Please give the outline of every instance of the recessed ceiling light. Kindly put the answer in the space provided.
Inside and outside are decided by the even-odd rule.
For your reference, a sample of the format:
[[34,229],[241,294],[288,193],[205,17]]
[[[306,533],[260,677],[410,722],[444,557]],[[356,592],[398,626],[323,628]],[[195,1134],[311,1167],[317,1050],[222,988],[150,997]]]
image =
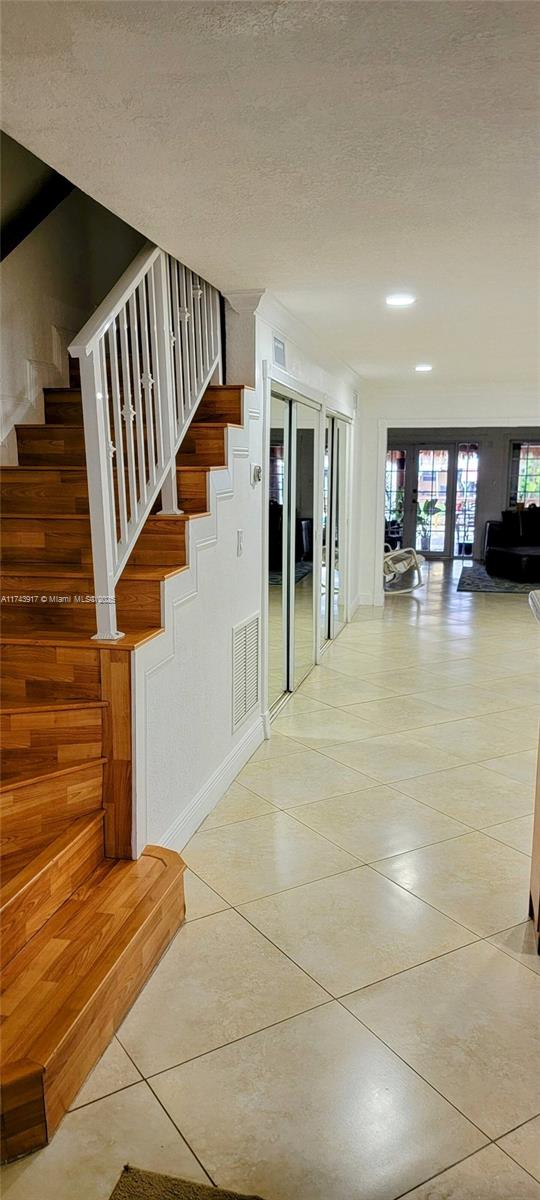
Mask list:
[[421,373],[427,373],[432,371],[432,365],[428,363],[420,363],[415,366],[415,371]]
[[386,305],[392,307],[408,307],[414,304],[417,298],[413,294],[404,292],[405,293],[397,293],[386,296]]

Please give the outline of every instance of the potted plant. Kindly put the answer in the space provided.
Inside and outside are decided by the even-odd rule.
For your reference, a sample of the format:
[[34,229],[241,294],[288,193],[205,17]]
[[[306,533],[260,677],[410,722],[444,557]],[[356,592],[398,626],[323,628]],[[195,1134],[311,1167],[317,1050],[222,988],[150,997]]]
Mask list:
[[425,501],[421,504],[417,504],[417,528],[420,528],[421,534],[421,550],[428,553],[430,549],[430,536],[433,518],[436,514],[444,511],[444,505],[440,505],[436,497]]

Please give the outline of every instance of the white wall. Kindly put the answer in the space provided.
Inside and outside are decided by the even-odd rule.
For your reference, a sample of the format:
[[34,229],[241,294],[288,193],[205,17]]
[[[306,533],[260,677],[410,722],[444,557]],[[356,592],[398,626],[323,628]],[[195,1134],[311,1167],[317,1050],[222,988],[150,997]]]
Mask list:
[[[229,469],[210,472],[210,516],[190,521],[189,570],[165,583],[165,633],[139,649],[135,655],[136,783],[138,820],[137,845],[139,850],[150,841],[180,849],[220,798],[264,736],[260,708],[233,734],[232,729],[232,627],[261,612],[261,565],[262,487],[251,483],[251,463],[261,461],[262,424],[256,395],[248,390],[245,428],[229,430]],[[243,556],[237,558],[237,529],[245,531]]]
[[[248,409],[252,412],[245,429],[229,429],[230,470],[211,472],[211,516],[191,523],[190,570],[165,585],[165,633],[139,649],[135,656],[134,687],[135,719],[135,780],[137,819],[136,850],[152,840],[180,851],[204,818],[213,808],[268,731],[264,690],[259,708],[236,733],[232,734],[232,626],[260,612],[263,625],[261,642],[264,655],[266,506],[264,485],[251,485],[252,465],[266,465],[265,437],[269,427],[262,365],[272,360],[272,332],[277,332],[286,342],[288,372],[281,375],[293,389],[316,395],[336,411],[353,415],[356,378],[345,366],[323,357],[312,335],[271,298],[258,292],[236,294],[227,308],[227,382],[250,385]],[[244,530],[244,553],[236,558],[237,529]]]
[[440,428],[540,427],[540,410],[537,392],[532,388],[492,385],[481,387],[457,388],[450,393],[428,379],[421,378],[408,385],[365,384],[361,389],[357,423],[358,519],[357,527],[359,572],[358,603],[368,605],[383,603],[382,562],[384,539],[384,470],[388,428]]
[[81,192],[74,191],[3,261],[1,268],[1,359],[0,374],[1,440],[0,461],[6,464],[17,462],[14,425],[18,423],[40,423],[43,419],[42,386],[65,386],[68,382],[67,345],[137,252],[143,240],[139,234]]

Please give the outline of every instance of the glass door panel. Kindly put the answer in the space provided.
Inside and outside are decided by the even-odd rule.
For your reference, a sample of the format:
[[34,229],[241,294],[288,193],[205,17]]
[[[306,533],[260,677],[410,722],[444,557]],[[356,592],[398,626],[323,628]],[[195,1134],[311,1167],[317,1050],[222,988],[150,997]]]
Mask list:
[[289,480],[288,458],[289,438],[289,403],[277,397],[271,396],[271,417],[269,463],[268,559],[269,577],[268,614],[268,656],[269,706],[273,706],[288,688],[288,632],[289,628],[287,578],[289,534],[289,502],[288,498]]
[[454,557],[472,558],[474,541],[479,457],[479,448],[477,443],[459,443],[457,450],[457,464],[454,533],[454,542],[453,551]]
[[319,411],[296,400],[293,406],[293,441],[295,448],[295,459],[291,481],[291,493],[295,503],[291,505],[291,521],[294,525],[294,535],[291,539],[291,574],[293,581],[293,668],[292,689],[296,688],[315,664],[314,522],[315,501],[316,437],[319,421]]
[[392,549],[401,549],[403,546],[405,498],[406,450],[387,450],[385,476],[385,542]]
[[443,556],[447,551],[447,512],[446,507],[449,466],[449,449],[419,448],[417,462],[418,466],[417,491],[415,502],[416,515],[415,520],[416,527],[415,542],[416,549],[422,552]]

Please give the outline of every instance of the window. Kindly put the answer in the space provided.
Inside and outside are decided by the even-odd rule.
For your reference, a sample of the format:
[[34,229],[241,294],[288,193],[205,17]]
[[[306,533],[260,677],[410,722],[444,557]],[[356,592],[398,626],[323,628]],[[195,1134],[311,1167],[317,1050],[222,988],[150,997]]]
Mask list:
[[510,487],[510,506],[518,503],[526,505],[534,504],[540,507],[540,442],[514,442],[512,448]]

